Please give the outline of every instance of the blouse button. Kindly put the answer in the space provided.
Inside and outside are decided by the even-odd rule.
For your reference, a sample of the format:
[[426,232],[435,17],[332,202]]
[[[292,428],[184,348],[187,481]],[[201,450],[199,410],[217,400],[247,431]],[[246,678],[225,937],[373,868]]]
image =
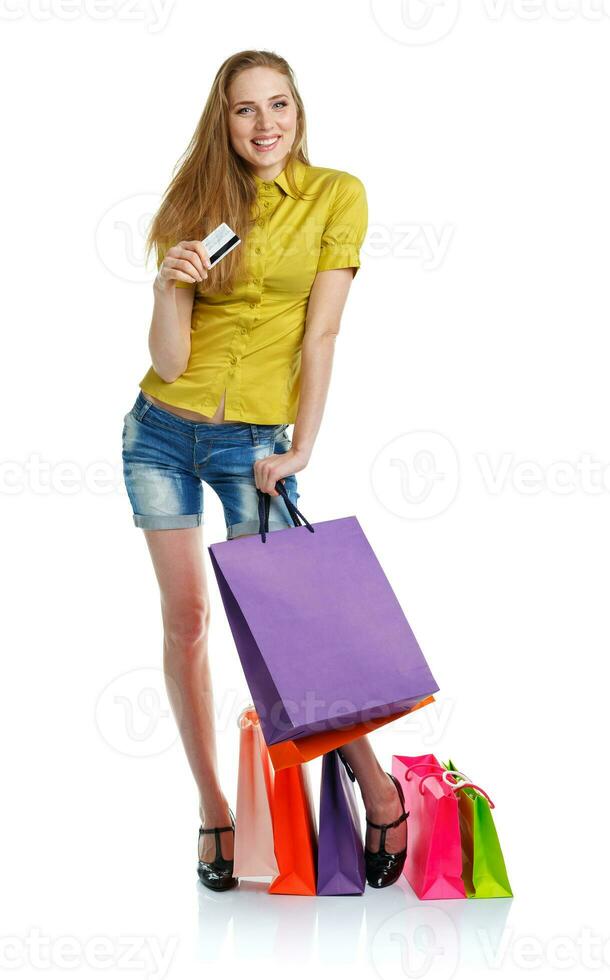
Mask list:
[[262,253],[261,252],[261,248],[257,246],[255,249],[255,252],[258,254]]
[[251,309],[255,308],[256,304],[252,302],[249,305]]

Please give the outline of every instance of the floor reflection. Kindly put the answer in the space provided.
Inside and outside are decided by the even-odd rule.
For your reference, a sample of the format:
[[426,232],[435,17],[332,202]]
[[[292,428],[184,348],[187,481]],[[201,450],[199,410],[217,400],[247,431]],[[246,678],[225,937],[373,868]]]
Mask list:
[[513,899],[419,901],[405,879],[401,878],[396,885],[378,890],[367,887],[363,896],[311,897],[268,895],[268,881],[241,879],[238,888],[218,895],[196,882],[199,911],[199,958],[206,962],[221,961],[228,957],[236,960],[336,964],[351,964],[368,961],[382,977],[422,975],[433,967],[435,978],[449,977],[465,967],[480,969],[488,966],[484,953],[499,947]]

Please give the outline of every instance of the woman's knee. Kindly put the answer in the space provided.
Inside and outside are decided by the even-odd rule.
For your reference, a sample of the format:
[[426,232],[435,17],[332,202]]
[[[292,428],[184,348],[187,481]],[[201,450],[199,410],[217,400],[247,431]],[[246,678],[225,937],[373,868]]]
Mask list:
[[178,647],[190,647],[207,639],[209,629],[210,615],[209,603],[204,600],[194,602],[180,603],[172,607],[164,606],[163,613],[164,634],[166,641]]

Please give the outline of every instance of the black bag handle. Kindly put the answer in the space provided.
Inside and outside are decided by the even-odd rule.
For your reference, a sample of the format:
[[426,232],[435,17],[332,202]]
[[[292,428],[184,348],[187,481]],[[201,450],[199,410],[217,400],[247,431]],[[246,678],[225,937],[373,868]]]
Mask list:
[[[279,480],[275,483],[275,488],[283,499],[295,527],[305,525],[310,532],[314,533],[315,529],[289,498],[288,493],[283,482]],[[269,532],[269,516],[271,501],[271,495],[262,491],[257,487],[258,500],[259,530],[263,544],[266,540],[266,533]]]

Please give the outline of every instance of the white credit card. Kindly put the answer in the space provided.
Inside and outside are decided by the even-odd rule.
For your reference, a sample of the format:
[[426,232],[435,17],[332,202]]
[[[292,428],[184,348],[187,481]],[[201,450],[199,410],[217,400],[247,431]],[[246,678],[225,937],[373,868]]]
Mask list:
[[241,239],[230,228],[226,223],[222,223],[203,240],[202,243],[206,249],[212,267],[218,262],[240,243]]

